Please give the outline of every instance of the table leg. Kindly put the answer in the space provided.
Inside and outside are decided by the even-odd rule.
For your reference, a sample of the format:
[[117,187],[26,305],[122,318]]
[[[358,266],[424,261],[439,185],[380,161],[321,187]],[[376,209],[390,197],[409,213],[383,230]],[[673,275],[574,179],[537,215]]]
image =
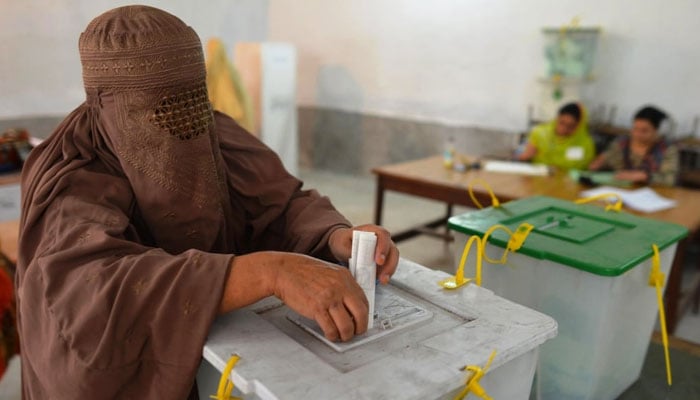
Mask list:
[[[446,212],[445,221],[449,220],[453,213],[453,204],[451,203],[447,203],[446,206]],[[446,244],[452,241],[452,237],[448,226],[446,222],[444,227],[445,231],[445,244]]]
[[377,184],[375,198],[375,205],[374,224],[380,226],[381,226],[382,222],[383,207],[384,197],[384,190],[385,192],[383,180],[381,176],[377,176]]

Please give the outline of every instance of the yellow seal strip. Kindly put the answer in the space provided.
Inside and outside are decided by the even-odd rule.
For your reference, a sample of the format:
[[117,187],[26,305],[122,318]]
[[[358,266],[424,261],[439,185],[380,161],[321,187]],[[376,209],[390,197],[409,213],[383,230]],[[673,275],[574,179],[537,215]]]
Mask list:
[[652,266],[649,278],[649,286],[655,287],[657,296],[660,323],[665,357],[667,380],[668,385],[671,386],[672,382],[672,378],[670,360],[668,338],[666,326],[665,315],[662,292],[665,278],[665,274],[660,271],[660,259],[658,247],[655,243],[652,247],[654,253],[652,259]]
[[478,366],[466,366],[461,369],[466,370],[471,373],[467,379],[464,387],[460,393],[455,396],[455,400],[463,400],[469,393],[473,393],[476,396],[484,400],[493,400],[486,392],[479,382],[482,377],[486,374],[496,354],[496,350],[493,350],[485,366],[482,368]]
[[480,209],[485,208],[481,204],[477,199],[473,192],[473,188],[474,184],[478,183],[482,185],[488,192],[491,198],[493,208],[497,208],[500,207],[500,203],[489,184],[485,181],[481,179],[476,179],[471,181],[468,185],[468,192],[471,199],[474,204]]
[[[476,273],[475,282],[478,286],[481,286],[482,278],[482,267],[484,258],[488,262],[494,264],[505,264],[507,261],[507,255],[509,251],[516,251],[520,249],[527,237],[534,227],[534,226],[525,222],[518,226],[514,232],[504,225],[494,225],[485,232],[483,239],[475,235],[471,236],[466,243],[462,253],[460,263],[455,275],[438,282],[440,286],[446,289],[457,289],[472,280],[464,277],[464,269],[472,244],[476,243],[477,258],[475,268]],[[485,248],[489,238],[495,231],[500,229],[507,232],[510,236],[507,246],[499,260],[489,258],[486,254]]]
[[581,199],[575,201],[576,204],[583,204],[602,199],[608,200],[615,197],[616,201],[613,205],[609,203],[605,208],[605,212],[611,210],[618,212],[622,210],[622,203],[623,205],[622,199],[620,195],[615,193],[603,193],[596,195]]
[[210,395],[209,398],[216,400],[241,400],[240,398],[231,396],[231,394],[234,388],[234,384],[230,378],[231,373],[235,365],[239,361],[240,357],[236,354],[233,354],[228,361],[222,373],[219,383],[216,395]]
[[[464,269],[470,249],[473,243],[476,243],[477,249],[477,274],[480,273],[482,260],[480,248],[481,248],[481,239],[477,236],[472,236],[466,243],[463,251],[458,269],[454,277],[447,278],[437,283],[445,289],[456,289],[471,281],[471,279],[464,279]],[[476,278],[480,281],[480,276],[478,274]]]

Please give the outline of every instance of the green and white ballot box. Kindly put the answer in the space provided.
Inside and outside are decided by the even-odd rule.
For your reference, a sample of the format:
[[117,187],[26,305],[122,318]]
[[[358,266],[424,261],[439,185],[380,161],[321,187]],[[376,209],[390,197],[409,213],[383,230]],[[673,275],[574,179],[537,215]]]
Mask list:
[[[232,380],[239,395],[246,399],[283,400],[339,400],[450,399],[467,394],[465,384],[470,387],[467,399],[527,400],[530,394],[540,346],[557,334],[557,324],[551,317],[495,295],[490,290],[471,285],[458,291],[446,291],[435,283],[449,276],[444,272],[429,269],[402,258],[390,284],[376,286],[374,327],[347,342],[329,342],[324,338],[315,322],[303,318],[275,298],[270,298],[245,308],[219,317],[212,328],[203,351],[203,361],[197,378],[201,399],[217,392],[217,383],[222,375]],[[233,353],[241,357],[231,370],[226,368]]]
[[[449,218],[449,228],[463,235],[461,243],[475,235],[481,237],[495,225],[502,225],[514,231],[525,222],[532,227],[519,250],[509,253],[505,264],[484,265],[481,272],[481,284],[498,295],[550,315],[558,322],[559,335],[541,347],[536,381],[537,399],[588,399],[603,400],[616,398],[639,377],[659,308],[655,288],[649,285],[654,257],[653,245],[657,246],[661,272],[667,276],[674,258],[677,242],[687,235],[687,229],[681,226],[640,217],[624,212],[607,211],[594,205],[579,205],[572,202],[541,196],[536,196]],[[493,258],[503,252],[511,236],[504,230],[494,232],[483,246],[485,256]],[[465,268],[465,277],[476,276],[475,263],[469,262]],[[472,262],[478,257],[470,256]]]

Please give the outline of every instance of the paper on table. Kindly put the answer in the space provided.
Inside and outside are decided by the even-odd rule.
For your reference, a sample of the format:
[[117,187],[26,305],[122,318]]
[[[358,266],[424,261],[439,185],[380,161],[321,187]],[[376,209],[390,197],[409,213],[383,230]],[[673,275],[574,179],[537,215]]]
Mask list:
[[607,186],[602,186],[596,188],[583,191],[578,195],[581,197],[589,197],[600,194],[607,193],[614,193],[619,195],[622,199],[624,205],[629,208],[640,212],[651,213],[676,207],[677,201],[663,197],[657,194],[653,189],[646,187],[634,190],[628,190]]
[[549,170],[546,165],[540,164],[532,164],[520,162],[490,160],[485,162],[484,169],[486,171],[527,175],[542,176],[546,176],[549,174]]

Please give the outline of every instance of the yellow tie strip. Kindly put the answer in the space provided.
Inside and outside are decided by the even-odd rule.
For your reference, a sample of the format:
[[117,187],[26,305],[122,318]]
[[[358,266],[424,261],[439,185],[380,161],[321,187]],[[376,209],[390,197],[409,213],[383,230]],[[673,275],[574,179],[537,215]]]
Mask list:
[[486,364],[483,369],[478,366],[466,366],[461,369],[471,372],[471,374],[467,379],[465,386],[461,392],[455,396],[454,400],[463,400],[469,393],[473,393],[476,396],[484,400],[493,400],[486,392],[479,382],[482,377],[486,374],[496,354],[496,350],[493,350]]
[[[482,253],[477,249],[481,249],[481,238],[475,235],[474,235],[466,242],[457,271],[454,277],[447,278],[437,283],[446,289],[456,289],[471,281],[471,279],[464,279],[464,269],[469,252],[473,243],[476,242],[477,250],[477,274],[481,274]],[[480,280],[480,276],[477,275],[477,279]]]
[[[514,252],[521,248],[525,240],[534,227],[534,226],[528,223],[523,223],[518,226],[514,232],[504,225],[495,225],[488,229],[484,235],[482,240],[483,252],[483,256],[486,261],[493,264],[505,264],[507,261],[507,255],[509,251]],[[496,231],[500,229],[507,232],[510,236],[507,246],[499,260],[496,260],[489,258],[485,251],[485,247],[488,242],[489,237]]]
[[622,206],[623,204],[622,199],[620,195],[615,193],[603,193],[589,197],[576,200],[574,204],[583,204],[591,202],[597,200],[606,199],[606,200],[612,197],[616,199],[616,202],[613,204],[608,203],[605,208],[605,212],[611,210],[618,212],[622,210]]
[[231,373],[235,365],[239,361],[240,357],[236,354],[233,354],[228,361],[226,366],[223,371],[220,379],[216,395],[210,395],[209,398],[216,400],[243,400],[237,397],[231,396],[231,394],[234,388],[234,385],[230,378]]
[[660,271],[660,260],[658,246],[653,243],[652,248],[654,253],[652,259],[652,268],[649,277],[649,285],[656,288],[657,299],[659,310],[659,317],[663,342],[666,366],[667,378],[667,382],[670,387],[672,384],[672,379],[667,331],[666,326],[665,315],[662,292],[665,274]]
[[[477,258],[475,269],[476,270],[475,283],[480,287],[482,280],[482,269],[483,259],[492,264],[505,264],[507,260],[507,255],[509,251],[513,252],[519,250],[522,246],[525,240],[534,227],[534,226],[525,222],[518,226],[514,232],[504,225],[495,225],[488,229],[484,235],[483,239],[475,235],[471,236],[465,245],[462,254],[459,266],[455,275],[437,283],[445,289],[457,289],[472,280],[464,278],[464,269],[472,244],[476,243]],[[507,232],[510,236],[509,240],[501,258],[498,260],[491,259],[486,254],[485,248],[489,238],[495,231],[500,229]]]
[[[483,238],[479,249],[480,257],[492,264],[505,264],[507,261],[507,255],[509,251],[513,252],[519,250],[522,246],[525,240],[534,227],[534,226],[528,223],[523,223],[518,226],[514,232],[504,225],[494,225],[486,231]],[[500,229],[507,232],[510,236],[507,246],[499,260],[489,258],[485,250],[489,238],[495,231]],[[480,287],[482,282],[481,275],[482,263],[477,263],[476,268],[476,276],[475,283]]]
[[491,197],[492,205],[495,209],[496,208],[500,207],[500,203],[489,184],[485,181],[481,179],[473,179],[468,185],[468,192],[471,199],[474,204],[480,209],[484,208],[475,196],[473,192],[473,188],[474,184],[478,183],[482,185],[488,192]]

